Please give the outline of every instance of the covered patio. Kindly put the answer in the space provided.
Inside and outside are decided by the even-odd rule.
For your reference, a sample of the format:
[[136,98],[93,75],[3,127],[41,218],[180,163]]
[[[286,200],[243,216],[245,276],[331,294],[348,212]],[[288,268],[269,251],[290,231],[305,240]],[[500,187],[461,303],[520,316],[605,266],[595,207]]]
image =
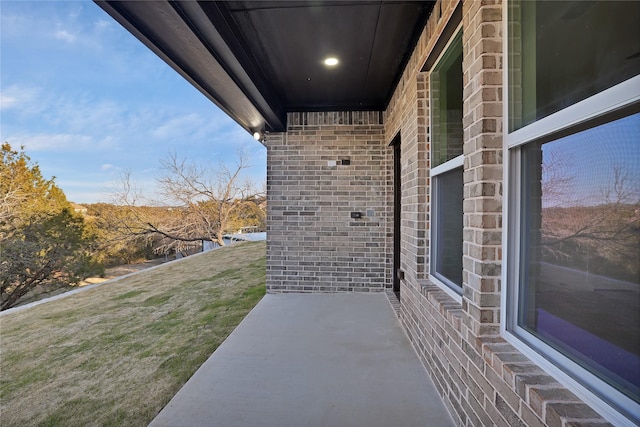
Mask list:
[[[640,13],[637,2],[555,2],[451,0],[241,1],[158,1],[140,2],[96,0],[97,4],[267,148],[267,297],[157,418],[153,425],[445,425],[453,421],[438,412],[446,408],[456,425],[534,426],[539,427],[638,425],[638,387],[594,367],[568,343],[566,349],[538,331],[535,302],[544,192],[542,146],[577,146],[573,136],[626,120],[638,120],[638,44],[633,29]],[[619,146],[638,147],[634,138],[618,131],[621,141],[608,137],[607,152],[617,152]],[[386,297],[387,293],[399,295],[399,323]],[[621,316],[618,331],[636,330],[632,321]],[[618,316],[621,310],[597,307],[594,313]],[[572,174],[570,167],[560,166],[559,171]]]
[[382,293],[370,294],[267,294],[239,326],[203,365],[153,421],[150,426],[302,426],[450,426],[454,424],[425,369],[404,332],[386,295]]

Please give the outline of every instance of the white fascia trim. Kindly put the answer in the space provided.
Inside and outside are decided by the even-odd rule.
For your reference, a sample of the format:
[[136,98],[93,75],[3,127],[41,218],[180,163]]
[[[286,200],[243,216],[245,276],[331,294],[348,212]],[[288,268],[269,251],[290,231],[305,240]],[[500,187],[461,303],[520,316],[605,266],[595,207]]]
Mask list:
[[[505,129],[506,144],[509,149],[578,124],[631,104],[640,100],[640,74],[604,91],[598,93],[586,99],[510,133]],[[508,74],[507,62],[505,59],[505,71],[504,75],[505,85]],[[508,86],[505,86],[507,95],[505,97],[505,115],[508,102]]]
[[510,152],[505,146],[503,156],[503,189],[504,193],[502,215],[502,248],[501,279],[503,285],[501,295],[500,328],[503,334],[507,332],[511,325],[509,321],[515,318],[510,311],[516,310],[518,290],[512,283],[517,283],[518,277],[517,268],[513,268],[513,261],[518,258],[518,249],[521,243],[520,228],[520,209],[515,203],[519,201],[514,197],[515,191],[511,189],[512,184],[514,189],[520,188],[521,178],[518,172],[511,164],[520,162],[520,151]]
[[460,155],[456,157],[435,167],[431,168],[431,172],[430,173],[431,177],[438,175],[463,166],[464,164],[464,155]]
[[510,199],[509,195],[510,169],[509,153],[507,141],[508,141],[508,123],[509,117],[508,113],[509,99],[508,79],[509,63],[508,18],[509,4],[507,0],[502,3],[502,38],[503,42],[502,55],[503,62],[502,75],[503,112],[502,116],[503,140],[503,194],[504,196],[502,206],[502,243],[501,280],[502,285],[501,294],[500,319],[500,327],[501,335],[506,337],[507,331],[507,295],[509,291],[507,270],[508,265],[509,233],[508,206]]

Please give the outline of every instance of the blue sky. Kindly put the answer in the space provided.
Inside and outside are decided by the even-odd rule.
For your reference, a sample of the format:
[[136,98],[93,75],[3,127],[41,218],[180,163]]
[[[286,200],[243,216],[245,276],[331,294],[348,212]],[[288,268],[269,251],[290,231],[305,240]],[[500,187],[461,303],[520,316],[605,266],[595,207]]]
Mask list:
[[[640,112],[548,143],[543,145],[543,160],[545,171],[543,175],[543,185],[556,190],[551,194],[546,194],[544,204],[548,206],[568,206],[591,205],[619,201],[623,203],[640,203],[640,145],[639,141],[640,129]],[[624,181],[621,190],[629,199],[616,200],[614,189],[616,169]]]
[[113,186],[124,170],[130,170],[138,187],[152,198],[155,191],[155,178],[160,175],[159,161],[173,151],[180,157],[214,168],[222,161],[233,167],[239,147],[249,153],[250,169],[246,170],[246,177],[261,187],[266,175],[266,149],[244,130],[91,1],[0,1],[0,139],[16,148],[24,144],[26,153],[39,164],[46,179],[54,176],[69,200],[80,203],[110,202]]

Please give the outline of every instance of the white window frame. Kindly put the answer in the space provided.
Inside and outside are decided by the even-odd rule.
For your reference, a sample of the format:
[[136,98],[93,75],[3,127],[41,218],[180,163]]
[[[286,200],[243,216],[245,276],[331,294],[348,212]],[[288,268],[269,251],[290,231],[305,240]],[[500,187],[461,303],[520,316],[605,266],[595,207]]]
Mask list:
[[[432,274],[434,255],[437,249],[435,234],[438,226],[434,208],[434,202],[437,196],[434,178],[443,173],[451,171],[464,165],[464,155],[462,154],[454,158],[430,169],[430,184],[429,188],[430,194],[429,213],[430,223],[429,232],[430,240],[428,257],[429,263],[428,275],[430,281],[439,287],[458,303],[462,305],[462,283],[460,286],[460,293],[451,285],[446,283]],[[429,86],[431,89],[431,76],[433,71],[441,61],[443,56],[447,53],[453,42],[463,29],[462,22],[452,34],[444,47],[435,61],[432,69],[429,74]],[[430,147],[430,151],[433,147],[433,126],[431,126],[433,115],[433,106],[430,89],[429,103],[430,107],[429,111]],[[429,152],[430,164],[433,164],[432,155],[432,151]]]
[[[623,414],[617,407],[630,414],[640,413],[640,405],[613,387],[519,326],[517,321],[519,296],[519,271],[521,236],[520,188],[522,183],[521,170],[521,148],[526,144],[563,130],[578,127],[582,124],[588,126],[599,117],[616,111],[640,101],[640,75],[630,79],[510,133],[508,127],[504,125],[503,142],[503,154],[505,175],[504,186],[505,202],[503,206],[503,258],[502,281],[505,285],[501,297],[501,333],[508,342],[555,378],[566,387],[616,426],[635,426],[635,422]],[[504,60],[503,85],[503,115],[505,124],[509,122],[509,63],[508,2],[503,7]],[[591,390],[598,390],[597,394]]]
[[[436,276],[432,274],[434,267],[433,263],[435,253],[437,249],[435,234],[437,230],[438,224],[437,216],[433,208],[438,196],[435,181],[438,175],[463,167],[464,163],[464,155],[460,155],[430,170],[431,171],[431,187],[430,204],[431,208],[430,215],[431,220],[430,235],[431,244],[429,246],[429,279],[444,290],[448,294],[459,303],[462,304],[462,283],[460,286],[460,293],[458,293],[455,284],[449,284],[440,279]],[[431,253],[432,249],[434,253]],[[461,253],[461,257],[464,255]]]

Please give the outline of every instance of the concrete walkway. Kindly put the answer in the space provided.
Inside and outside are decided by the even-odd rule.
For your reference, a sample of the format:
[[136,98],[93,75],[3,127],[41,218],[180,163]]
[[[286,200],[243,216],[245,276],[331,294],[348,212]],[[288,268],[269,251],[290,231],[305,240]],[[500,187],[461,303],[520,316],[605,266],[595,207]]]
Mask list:
[[263,299],[228,338],[202,366],[152,422],[150,426],[240,426],[244,427],[263,426],[293,427],[310,426],[424,426],[437,427],[454,425],[419,359],[403,331],[385,294],[269,294]]

